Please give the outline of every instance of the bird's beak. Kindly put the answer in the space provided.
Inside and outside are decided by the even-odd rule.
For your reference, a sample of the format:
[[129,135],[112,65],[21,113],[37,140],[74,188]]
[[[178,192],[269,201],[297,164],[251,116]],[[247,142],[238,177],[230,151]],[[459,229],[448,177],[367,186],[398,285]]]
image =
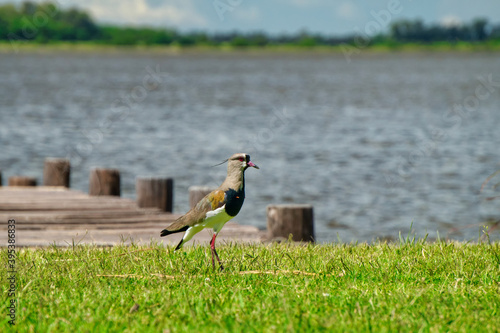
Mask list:
[[247,166],[257,168],[255,169],[259,169],[259,167],[255,164],[253,162],[249,161],[247,164]]

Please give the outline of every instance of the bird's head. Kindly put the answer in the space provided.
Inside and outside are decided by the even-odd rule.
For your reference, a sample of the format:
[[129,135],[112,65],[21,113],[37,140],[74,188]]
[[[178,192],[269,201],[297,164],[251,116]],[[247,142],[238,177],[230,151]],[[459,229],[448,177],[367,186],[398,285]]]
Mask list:
[[235,170],[239,169],[243,171],[247,169],[249,167],[253,167],[257,169],[259,169],[259,167],[250,160],[250,155],[243,153],[239,153],[232,155],[228,160],[228,170]]

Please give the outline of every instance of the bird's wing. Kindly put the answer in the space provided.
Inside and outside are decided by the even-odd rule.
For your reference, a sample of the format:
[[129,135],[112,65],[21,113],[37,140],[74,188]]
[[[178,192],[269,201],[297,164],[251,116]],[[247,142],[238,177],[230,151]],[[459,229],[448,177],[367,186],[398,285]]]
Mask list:
[[197,205],[184,215],[180,217],[174,222],[165,229],[169,231],[174,231],[189,227],[202,222],[206,218],[206,214],[211,211],[215,210],[225,205],[226,201],[225,196],[225,192],[222,190],[215,190],[208,194],[197,203]]

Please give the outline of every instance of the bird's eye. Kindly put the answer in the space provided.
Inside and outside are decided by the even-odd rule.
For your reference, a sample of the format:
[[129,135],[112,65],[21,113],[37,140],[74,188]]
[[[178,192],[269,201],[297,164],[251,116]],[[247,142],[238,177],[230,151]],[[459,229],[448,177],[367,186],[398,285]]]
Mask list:
[[239,157],[239,161],[242,162],[244,161],[244,158],[243,157]]

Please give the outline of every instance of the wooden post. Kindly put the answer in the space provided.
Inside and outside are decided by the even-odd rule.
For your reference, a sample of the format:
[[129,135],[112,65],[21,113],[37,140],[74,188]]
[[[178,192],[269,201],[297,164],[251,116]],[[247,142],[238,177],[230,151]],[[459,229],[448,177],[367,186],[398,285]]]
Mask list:
[[43,186],[63,186],[69,188],[70,186],[70,162],[66,159],[49,158],[45,159],[43,177]]
[[8,185],[11,186],[37,186],[37,180],[35,177],[17,176],[13,176],[8,178]]
[[108,195],[111,196],[120,196],[120,175],[119,170],[115,169],[108,169],[96,168],[91,170],[90,174],[89,183],[89,195],[96,196]]
[[314,234],[313,209],[312,205],[269,205],[267,208],[267,224],[268,234],[271,239],[273,238],[282,237],[288,239],[291,233],[293,241],[303,241],[314,242]]
[[136,178],[136,187],[137,203],[140,208],[153,207],[159,208],[163,211],[168,212],[173,212],[173,179],[169,178]]
[[192,208],[204,197],[215,189],[215,188],[203,186],[192,186],[190,187],[189,188],[189,198],[190,208]]

